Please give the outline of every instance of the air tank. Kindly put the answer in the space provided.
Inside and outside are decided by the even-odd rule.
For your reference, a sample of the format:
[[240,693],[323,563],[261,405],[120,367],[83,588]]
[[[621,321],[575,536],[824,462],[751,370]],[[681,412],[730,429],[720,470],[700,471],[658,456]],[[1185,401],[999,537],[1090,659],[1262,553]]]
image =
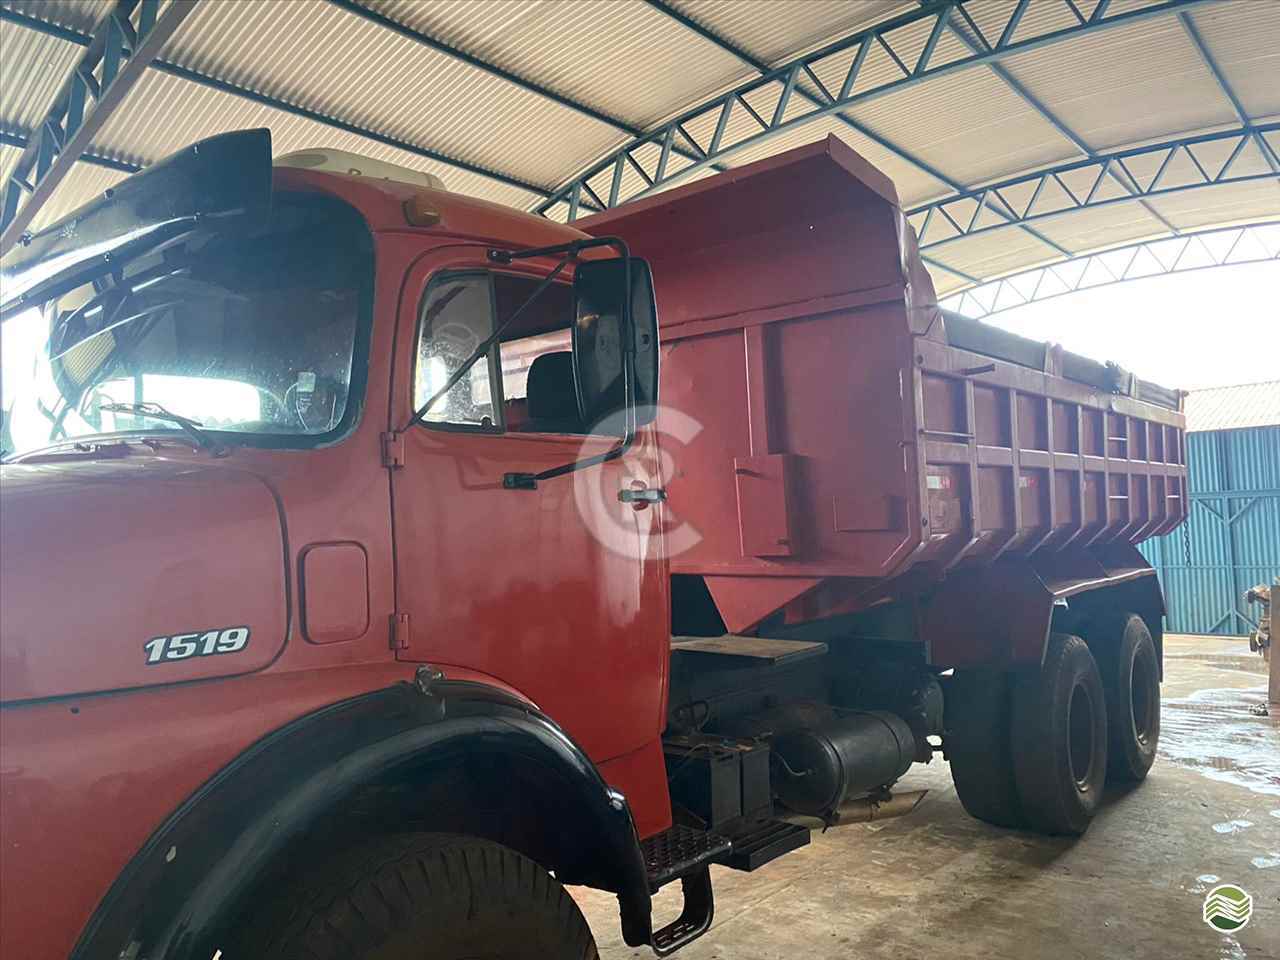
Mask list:
[[774,793],[779,801],[794,812],[816,816],[826,816],[848,798],[856,797],[892,783],[902,776],[913,762],[916,746],[913,734],[905,720],[891,712],[842,713],[818,726],[792,730],[778,735],[771,744],[775,761],[772,767]]

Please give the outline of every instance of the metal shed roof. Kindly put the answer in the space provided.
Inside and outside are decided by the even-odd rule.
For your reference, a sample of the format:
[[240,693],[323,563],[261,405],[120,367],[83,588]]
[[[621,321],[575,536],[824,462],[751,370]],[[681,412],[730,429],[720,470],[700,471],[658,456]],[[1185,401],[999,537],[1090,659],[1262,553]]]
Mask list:
[[[941,295],[1034,266],[1145,239],[1234,223],[1280,218],[1280,1],[1256,0],[816,0],[768,3],[735,0],[199,0],[122,99],[95,127],[85,155],[37,214],[36,224],[58,217],[133,170],[199,138],[237,127],[269,125],[277,153],[323,145],[365,153],[439,175],[450,188],[565,220],[836,133],[895,180]],[[161,21],[185,0],[0,0],[0,182],[8,182],[28,144],[58,118],[59,94],[92,40],[113,14],[137,24],[144,8]]]
[[1186,394],[1185,411],[1188,432],[1200,432],[1280,425],[1280,380],[1192,391]]

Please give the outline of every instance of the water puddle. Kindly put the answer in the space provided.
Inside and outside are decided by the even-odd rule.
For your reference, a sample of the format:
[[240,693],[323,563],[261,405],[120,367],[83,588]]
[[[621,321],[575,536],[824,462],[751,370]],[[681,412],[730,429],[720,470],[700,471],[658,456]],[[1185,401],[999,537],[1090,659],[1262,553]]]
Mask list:
[[1259,869],[1267,869],[1280,867],[1280,852],[1274,852],[1269,856],[1261,856],[1252,858],[1251,862],[1253,866]]
[[1237,819],[1225,822],[1215,823],[1212,828],[1216,832],[1220,834],[1232,834],[1251,827],[1254,825],[1251,821]]
[[1195,884],[1187,889],[1191,894],[1205,894],[1214,886],[1219,883],[1220,879],[1217,875],[1207,874],[1196,878]]
[[[1162,703],[1160,757],[1193,770],[1208,778],[1237,785],[1259,794],[1280,796],[1280,716],[1258,716],[1253,710],[1266,702],[1266,687],[1211,689],[1199,691],[1189,697],[1164,699]],[[1245,828],[1241,820],[1213,826],[1220,833],[1232,833]],[[1272,816],[1280,817],[1280,811],[1271,811]]]

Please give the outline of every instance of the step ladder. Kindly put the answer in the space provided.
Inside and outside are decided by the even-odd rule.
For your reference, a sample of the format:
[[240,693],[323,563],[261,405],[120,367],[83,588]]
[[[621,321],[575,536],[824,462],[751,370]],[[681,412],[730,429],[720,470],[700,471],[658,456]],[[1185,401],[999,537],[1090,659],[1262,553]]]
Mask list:
[[651,894],[677,878],[682,884],[683,908],[677,919],[651,934],[650,946],[657,956],[667,956],[701,936],[711,927],[714,914],[714,900],[709,868],[712,862],[718,862],[732,852],[732,842],[721,835],[678,824],[640,843]]

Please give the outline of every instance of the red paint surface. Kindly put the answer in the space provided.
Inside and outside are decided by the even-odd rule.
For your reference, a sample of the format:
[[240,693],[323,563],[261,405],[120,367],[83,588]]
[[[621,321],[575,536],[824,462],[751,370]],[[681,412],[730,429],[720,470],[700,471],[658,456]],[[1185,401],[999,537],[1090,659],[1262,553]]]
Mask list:
[[833,138],[585,219],[577,224],[594,235],[618,234],[652,264],[663,335],[662,400],[666,422],[692,417],[702,428],[679,449],[669,491],[670,506],[701,535],[698,544],[671,559],[673,573],[703,575],[729,629],[747,630],[786,603],[789,623],[852,612],[884,598],[894,578],[926,562],[933,580],[952,564],[1132,542],[1172,529],[1187,513],[1181,415],[1061,378],[1061,354],[1051,350],[1044,372],[951,347],[932,286],[889,183],[848,147]]
[[[0,725],[0,955],[31,960],[63,958],[115,877],[164,819],[196,788],[251,743],[307,711],[412,676],[415,663],[397,661],[389,639],[397,592],[392,541],[392,475],[382,464],[380,433],[407,419],[408,391],[391,394],[392,370],[405,385],[416,324],[416,292],[428,277],[424,252],[448,247],[429,262],[482,262],[487,240],[515,246],[561,242],[581,234],[538,218],[448,193],[432,193],[443,223],[432,231],[407,228],[401,207],[412,187],[292,170],[276,172],[277,186],[333,192],[360,209],[375,232],[377,269],[367,394],[354,433],[333,446],[307,451],[240,448],[217,460],[177,437],[154,450],[138,445],[40,458],[40,463],[3,467],[3,617],[0,638],[4,702]],[[476,679],[515,692],[547,711],[599,764],[620,757],[609,769],[646,833],[670,822],[659,737],[666,687],[667,587],[658,509],[635,511],[613,499],[610,522],[624,522],[621,554],[606,550],[587,537],[569,476],[533,494],[492,489],[504,471],[562,463],[578,455],[578,442],[534,437],[479,437],[414,428],[407,437],[408,465],[396,473],[397,525],[402,531],[400,607],[412,613],[413,657],[428,657],[451,677]],[[253,630],[244,653],[146,666],[143,644],[153,636],[242,624]],[[649,432],[623,461],[593,470],[603,492],[636,476],[658,486],[656,439]],[[368,564],[363,583],[349,553],[306,570],[309,545],[357,544]],[[306,613],[326,623],[312,638],[341,642],[308,643],[302,630]]]
[[[410,643],[402,658],[463,663],[503,679],[538,703],[598,762],[627,754],[658,740],[664,723],[661,708],[668,656],[668,583],[661,532],[663,506],[638,511],[618,500],[617,493],[637,480],[659,488],[658,449],[652,428],[642,430],[630,450],[617,460],[538,484],[536,491],[503,490],[503,472],[536,472],[605,451],[617,441],[612,438],[486,433],[417,428],[405,436],[405,468],[393,472],[393,486],[398,568],[404,585],[402,610],[410,615]],[[425,256],[409,271],[401,307],[401,330],[413,330],[427,282],[440,269],[485,269],[483,246]],[[411,355],[402,351],[396,374],[393,419],[402,423],[411,417]],[[659,751],[654,772],[665,780]]]

